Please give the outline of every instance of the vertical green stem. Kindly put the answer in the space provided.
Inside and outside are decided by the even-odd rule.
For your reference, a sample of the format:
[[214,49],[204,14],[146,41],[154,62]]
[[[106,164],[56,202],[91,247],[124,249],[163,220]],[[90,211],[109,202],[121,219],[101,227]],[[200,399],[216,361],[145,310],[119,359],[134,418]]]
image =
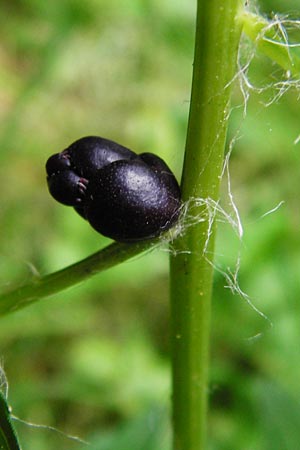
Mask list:
[[[175,241],[175,250],[171,257],[171,298],[172,320],[173,402],[174,450],[201,450],[205,448],[208,382],[210,322],[210,310],[213,268],[211,264],[214,247],[214,227],[208,219],[207,209],[200,202],[190,201],[188,212],[189,216],[205,218],[192,227],[187,227],[183,235]],[[222,169],[229,111],[230,91],[236,68],[237,52],[241,30],[236,19],[241,0],[198,0],[193,78],[190,110],[182,184],[183,200],[198,199],[218,201],[220,178]]]

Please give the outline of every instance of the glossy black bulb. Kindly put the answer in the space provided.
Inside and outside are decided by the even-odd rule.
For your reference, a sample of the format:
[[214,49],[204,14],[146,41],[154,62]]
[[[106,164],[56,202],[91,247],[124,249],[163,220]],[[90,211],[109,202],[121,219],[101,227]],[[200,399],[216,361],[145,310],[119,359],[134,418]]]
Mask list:
[[80,215],[89,221],[92,227],[105,236],[109,237],[122,242],[142,240],[155,237],[172,227],[178,218],[181,203],[179,186],[173,174],[162,159],[151,153],[136,154],[130,150],[112,141],[98,137],[85,137],[75,142],[62,152],[51,156],[48,160],[46,165],[48,186],[51,194],[56,200],[66,205],[73,206]]

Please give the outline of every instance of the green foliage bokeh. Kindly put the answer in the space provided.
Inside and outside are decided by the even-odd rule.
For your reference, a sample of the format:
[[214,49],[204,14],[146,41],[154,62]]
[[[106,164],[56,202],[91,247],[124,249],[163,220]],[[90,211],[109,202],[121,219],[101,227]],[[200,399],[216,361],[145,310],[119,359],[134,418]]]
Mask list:
[[[35,272],[46,274],[79,260],[108,243],[70,209],[54,202],[47,192],[44,165],[47,158],[83,135],[100,135],[117,141],[138,152],[152,151],[164,158],[180,178],[189,104],[193,50],[195,1],[121,0],[55,0],[48,2],[33,0],[3,0],[0,12],[0,172],[2,188],[0,194],[0,281],[2,288],[30,279]],[[230,162],[231,187],[244,227],[243,239],[239,239],[228,223],[219,222],[215,264],[222,270],[216,272],[214,285],[210,403],[210,448],[220,450],[291,450],[297,448],[300,419],[300,358],[299,213],[298,200],[299,134],[298,97],[292,89],[275,103],[276,82],[284,77],[280,69],[258,54],[252,61],[248,79],[259,88],[272,87],[251,93],[245,118],[243,99],[237,88],[234,95],[228,143],[237,136]],[[163,248],[107,272],[82,285],[2,319],[0,326],[0,357],[8,378],[10,403],[16,416],[31,423],[44,424],[92,442],[95,449],[168,450],[170,441],[169,410],[170,389],[169,356],[168,253]],[[84,446],[53,431],[16,423],[24,450],[76,449]],[[295,13],[297,1],[266,1],[259,4],[266,14],[276,11]],[[247,296],[238,295],[228,288],[228,281],[220,271],[230,274]],[[222,196],[223,208],[231,212],[225,179]],[[272,214],[264,215],[283,201],[282,206]],[[235,280],[235,269],[240,257],[240,267]]]

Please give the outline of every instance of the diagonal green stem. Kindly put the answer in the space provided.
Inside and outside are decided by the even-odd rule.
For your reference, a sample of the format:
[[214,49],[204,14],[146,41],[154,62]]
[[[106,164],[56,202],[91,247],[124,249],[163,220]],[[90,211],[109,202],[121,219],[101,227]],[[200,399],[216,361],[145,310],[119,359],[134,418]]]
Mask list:
[[77,284],[99,273],[154,247],[158,240],[149,240],[147,241],[139,242],[127,244],[123,243],[114,243],[78,262],[70,266],[53,273],[40,278],[36,278],[32,281],[0,295],[0,316],[22,308],[40,299],[54,294]]
[[188,216],[194,218],[201,217],[197,224],[186,228],[184,234],[173,243],[174,251],[171,256],[172,355],[173,367],[173,410],[174,450],[201,450],[205,448],[208,381],[210,318],[210,309],[213,269],[211,264],[214,247],[214,225],[208,212],[207,205],[217,202],[219,197],[219,189],[228,121],[231,84],[234,77],[241,27],[236,18],[241,0],[198,0],[193,78],[190,110],[182,184],[183,200],[189,201]]
[[[280,23],[280,21],[269,21],[258,15],[246,11],[242,11],[239,17],[240,22],[243,27],[243,32],[256,44],[257,49],[279,65],[291,75],[298,78],[300,74],[300,67],[299,46],[295,47],[291,46],[287,40],[287,36],[285,36],[284,23]],[[279,33],[278,32],[279,24],[280,26]]]

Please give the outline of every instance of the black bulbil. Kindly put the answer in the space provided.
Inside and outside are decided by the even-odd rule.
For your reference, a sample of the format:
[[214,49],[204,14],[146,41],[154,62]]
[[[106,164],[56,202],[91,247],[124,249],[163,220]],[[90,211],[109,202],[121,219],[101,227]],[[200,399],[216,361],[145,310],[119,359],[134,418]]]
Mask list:
[[77,213],[87,220],[93,228],[103,235],[121,242],[135,241],[153,238],[172,227],[179,217],[181,200],[180,189],[175,177],[164,161],[153,153],[143,153],[138,155],[127,148],[107,139],[92,136],[79,139],[62,152],[52,155],[46,163],[47,179],[48,187],[51,194],[58,202],[74,207]]

